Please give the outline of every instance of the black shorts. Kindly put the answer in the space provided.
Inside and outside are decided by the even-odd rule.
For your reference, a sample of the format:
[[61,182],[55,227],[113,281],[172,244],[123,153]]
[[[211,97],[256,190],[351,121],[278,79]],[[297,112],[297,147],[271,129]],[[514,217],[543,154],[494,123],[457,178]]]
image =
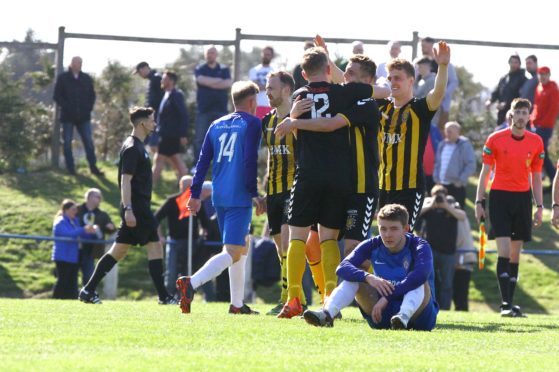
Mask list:
[[409,214],[409,218],[410,230],[412,230],[422,208],[423,202],[425,197],[423,189],[407,189],[403,190],[393,190],[391,191],[379,190],[379,210],[387,204],[399,204],[404,206],[407,210]]
[[168,156],[172,156],[183,152],[182,146],[181,146],[179,137],[160,137],[158,147],[158,153],[162,155]]
[[267,212],[270,235],[276,235],[281,233],[281,225],[287,224],[287,220],[289,203],[290,196],[289,192],[286,192],[267,196]]
[[531,240],[532,220],[532,204],[530,191],[522,192],[517,192],[497,190],[491,190],[489,194],[489,203],[488,207],[489,211],[490,229],[489,238],[493,239],[496,237],[509,237],[513,240],[526,242]]
[[305,227],[310,226],[317,223],[327,228],[341,230],[345,223],[347,202],[348,198],[351,193],[351,185],[341,178],[338,182],[326,182],[316,177],[297,174],[294,181],[290,197],[288,213],[288,222],[290,226]]
[[378,201],[378,198],[375,193],[369,193],[365,194],[354,194],[350,196],[347,209],[347,215],[346,224],[344,228],[344,237],[347,239],[362,241],[368,238],[371,225],[375,212]]
[[143,246],[150,242],[159,242],[159,237],[157,231],[158,223],[151,211],[149,203],[132,203],[133,212],[136,218],[136,226],[131,228],[126,225],[124,217],[124,210],[121,205],[120,214],[122,221],[117,233],[116,238],[117,243],[132,245],[138,245]]

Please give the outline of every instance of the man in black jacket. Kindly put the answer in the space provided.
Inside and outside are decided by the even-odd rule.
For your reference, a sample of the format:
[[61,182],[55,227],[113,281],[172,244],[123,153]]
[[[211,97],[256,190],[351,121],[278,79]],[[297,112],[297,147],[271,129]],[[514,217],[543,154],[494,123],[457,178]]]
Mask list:
[[157,126],[157,132],[160,137],[157,151],[154,158],[153,173],[153,182],[155,183],[159,180],[164,164],[167,163],[171,164],[177,175],[177,181],[187,174],[187,169],[181,156],[187,143],[187,137],[188,115],[183,92],[175,87],[179,76],[171,71],[165,71],[162,77],[161,86],[165,92],[159,107],[156,118]]
[[[137,74],[144,79],[149,79],[149,85],[146,94],[145,102],[147,107],[152,107],[155,111],[155,115],[157,118],[157,112],[164,94],[164,91],[161,86],[162,77],[156,70],[151,68],[147,62],[143,61],[136,66],[135,74]],[[148,144],[153,152],[156,152],[158,144],[159,138],[158,134],[154,132],[147,138]]]
[[486,101],[486,106],[489,108],[491,104],[496,102],[498,111],[497,125],[501,125],[506,119],[506,115],[510,108],[513,99],[520,97],[520,90],[526,80],[525,70],[521,68],[521,61],[518,55],[514,54],[509,57],[509,72],[500,79],[498,85],[492,93],[491,98]]
[[74,161],[72,153],[72,143],[74,126],[77,128],[83,143],[91,173],[98,176],[104,175],[96,166],[96,159],[91,128],[91,114],[96,98],[92,79],[89,75],[81,71],[82,65],[82,58],[77,56],[72,58],[68,71],[65,72],[58,76],[54,91],[54,100],[60,106],[61,112],[60,119],[63,130],[64,153],[67,170],[71,174],[76,174]]

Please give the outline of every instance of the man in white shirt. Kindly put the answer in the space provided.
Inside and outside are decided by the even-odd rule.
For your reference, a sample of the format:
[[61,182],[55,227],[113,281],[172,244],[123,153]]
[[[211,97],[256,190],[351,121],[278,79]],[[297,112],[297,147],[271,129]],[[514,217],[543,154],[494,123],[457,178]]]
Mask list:
[[257,95],[257,107],[255,116],[261,119],[272,109],[270,106],[266,93],[266,87],[267,77],[269,73],[274,71],[274,69],[271,65],[271,62],[274,57],[274,50],[272,46],[267,46],[262,49],[261,56],[261,64],[253,67],[249,70],[249,80],[250,80],[257,84],[260,91]]

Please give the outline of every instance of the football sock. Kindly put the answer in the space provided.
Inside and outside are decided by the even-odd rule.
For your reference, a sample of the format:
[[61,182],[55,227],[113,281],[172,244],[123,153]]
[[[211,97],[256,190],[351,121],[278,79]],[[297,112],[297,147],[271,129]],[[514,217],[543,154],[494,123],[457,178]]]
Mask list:
[[342,309],[350,305],[353,301],[358,291],[359,287],[359,283],[355,282],[342,281],[339,286],[336,287],[326,301],[324,308],[329,313],[331,317],[335,317]]
[[512,305],[513,303],[514,295],[518,279],[519,263],[512,263],[512,261],[509,265],[510,269],[510,285],[509,290],[510,304]]
[[411,318],[418,310],[422,304],[425,298],[425,289],[423,284],[417,288],[406,293],[403,297],[402,303],[399,312],[403,317],[406,327],[408,322]]
[[149,272],[153,282],[158,294],[160,300],[165,300],[169,295],[166,289],[164,284],[163,273],[163,259],[155,259],[153,260],[149,260],[148,263]]
[[302,301],[302,280],[304,272],[306,268],[305,251],[305,242],[301,240],[294,240],[296,239],[290,241],[287,257],[287,272],[288,294],[289,301],[297,296]]
[[113,256],[107,253],[106,253],[98,262],[93,274],[88,283],[86,284],[85,289],[89,292],[94,292],[100,282],[106,275],[117,263]]
[[497,270],[497,276],[502,302],[510,305],[510,278],[509,269],[510,271],[509,264],[509,258],[503,257],[498,257],[496,272]]
[[325,286],[324,290],[325,292],[325,296],[329,296],[337,285],[337,280],[336,269],[340,262],[341,258],[339,248],[336,240],[330,239],[332,240],[326,240],[320,243],[321,250],[323,271]]
[[240,309],[243,305],[244,295],[245,271],[247,256],[245,255],[241,255],[240,259],[229,267],[230,294],[231,302],[232,305]]
[[221,274],[225,269],[233,264],[232,257],[226,252],[221,252],[208,260],[191,278],[191,284],[194,290],[196,289],[205,283]]
[[284,305],[287,301],[288,296],[287,289],[287,256],[285,255],[286,256],[281,256],[281,291],[280,302]]
[[324,276],[321,258],[321,252],[319,238],[317,233],[311,230],[306,246],[306,255],[307,259],[312,275],[315,286],[321,297],[321,301],[324,302]]

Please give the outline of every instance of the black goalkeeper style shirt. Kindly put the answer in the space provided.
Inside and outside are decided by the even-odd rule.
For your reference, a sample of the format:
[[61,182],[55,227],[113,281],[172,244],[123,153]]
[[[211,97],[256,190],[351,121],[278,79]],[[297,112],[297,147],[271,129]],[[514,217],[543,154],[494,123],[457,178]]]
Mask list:
[[[297,140],[296,153],[298,174],[307,175],[324,180],[340,180],[344,178],[349,179],[351,175],[351,159],[348,127],[343,127],[332,132],[318,132],[301,130],[297,130]],[[299,117],[305,119],[324,117],[327,118],[331,117],[350,108],[359,100],[372,97],[373,89],[371,85],[358,83],[351,83],[343,85],[321,82],[311,83],[295,92],[293,96],[294,100],[298,98],[310,98],[315,102],[311,110]]]
[[119,188],[121,189],[121,179],[123,174],[127,174],[132,175],[131,186],[131,202],[151,202],[152,184],[152,179],[151,162],[148,154],[142,141],[135,137],[129,136],[124,142],[121,148],[120,155],[118,177]]

